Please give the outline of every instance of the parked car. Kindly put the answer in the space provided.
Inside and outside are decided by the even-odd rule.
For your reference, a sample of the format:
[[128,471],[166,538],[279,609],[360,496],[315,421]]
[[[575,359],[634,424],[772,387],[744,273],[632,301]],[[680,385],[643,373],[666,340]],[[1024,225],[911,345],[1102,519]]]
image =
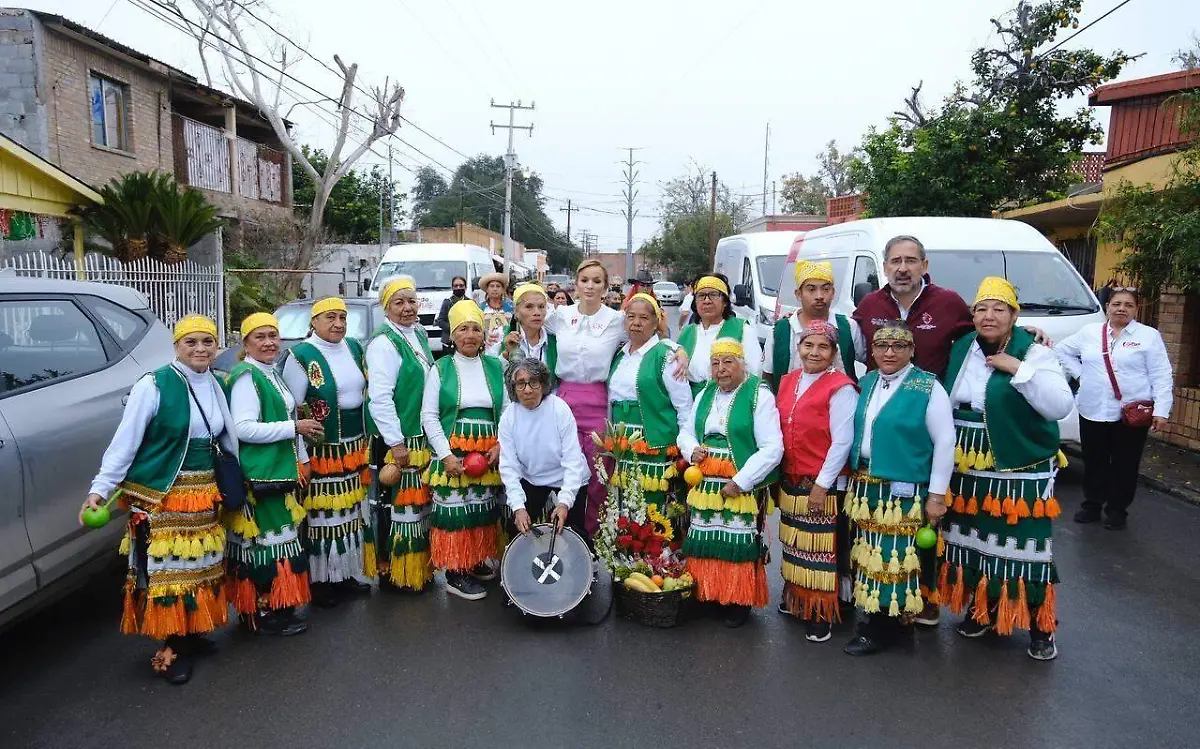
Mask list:
[[[347,336],[355,338],[365,345],[373,332],[384,322],[385,315],[376,297],[342,297],[348,309],[348,325]],[[310,330],[312,299],[305,299],[290,302],[278,308],[274,313],[280,324],[281,347],[289,349],[308,337]],[[240,342],[219,353],[213,364],[214,371],[223,376],[228,375],[240,359],[242,348]],[[284,360],[281,356],[278,361],[281,365]]]
[[125,286],[0,275],[0,478],[0,626],[69,591],[102,566],[115,563],[123,523],[118,519],[95,531],[80,527],[76,516],[107,446],[119,422],[129,390],[142,375],[173,360],[172,334],[156,319],[143,294]]
[[[815,229],[796,239],[780,276],[776,315],[795,310],[794,266],[798,259],[830,262],[833,266],[837,296],[832,306],[835,312],[850,315],[860,300],[886,282],[883,273],[883,247],[892,236],[914,235],[925,245],[930,265],[929,274],[934,283],[954,290],[970,303],[982,279],[987,276],[1005,276],[1017,289],[1022,309],[1018,324],[1038,327],[1057,342],[1090,323],[1104,321],[1102,310],[1090,288],[1062,253],[1032,226],[1018,221],[977,218],[929,217],[864,219]],[[1059,424],[1063,441],[1078,441],[1078,420],[1075,411]]]
[[792,243],[803,233],[794,231],[769,231],[730,236],[719,240],[715,254],[714,271],[724,274],[729,280],[735,313],[755,324],[760,343],[764,343],[775,320],[775,311],[780,275]]
[[574,288],[574,282],[572,276],[565,274],[548,274],[543,277],[542,284],[544,288],[552,284],[557,284],[559,288],[565,290],[569,293],[573,292]]
[[659,281],[654,284],[652,288],[655,297],[662,306],[672,305],[677,306],[682,303],[683,294],[679,286],[670,281]]

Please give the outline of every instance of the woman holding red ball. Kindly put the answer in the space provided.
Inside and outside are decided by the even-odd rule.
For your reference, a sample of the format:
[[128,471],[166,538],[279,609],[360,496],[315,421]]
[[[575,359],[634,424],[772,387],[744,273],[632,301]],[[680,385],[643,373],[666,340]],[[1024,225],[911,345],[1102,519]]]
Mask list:
[[499,556],[499,519],[496,499],[501,480],[496,468],[500,452],[496,429],[507,398],[503,382],[503,368],[499,359],[483,354],[484,324],[482,312],[470,299],[455,304],[448,313],[455,354],[438,360],[426,378],[422,403],[421,423],[434,457],[425,476],[432,490],[433,509],[429,519],[431,564],[446,571],[447,591],[468,600],[478,600],[488,595],[482,583],[496,576],[487,562]]

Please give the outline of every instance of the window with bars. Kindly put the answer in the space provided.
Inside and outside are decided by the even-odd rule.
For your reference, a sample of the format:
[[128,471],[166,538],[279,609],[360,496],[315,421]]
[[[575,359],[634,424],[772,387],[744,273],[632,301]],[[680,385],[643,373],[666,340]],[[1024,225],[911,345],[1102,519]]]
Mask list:
[[90,104],[92,123],[92,143],[97,145],[130,152],[128,117],[128,86],[93,73],[89,77]]
[[1105,283],[1108,279],[1094,279],[1097,256],[1097,239],[1093,236],[1087,236],[1078,238],[1059,241],[1059,249],[1081,275],[1086,283],[1096,288]]

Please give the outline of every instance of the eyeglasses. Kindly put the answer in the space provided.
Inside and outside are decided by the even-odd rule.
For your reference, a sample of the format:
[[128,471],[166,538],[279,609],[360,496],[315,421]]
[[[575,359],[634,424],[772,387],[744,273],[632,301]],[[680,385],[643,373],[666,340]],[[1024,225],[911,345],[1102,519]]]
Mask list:
[[541,380],[518,380],[514,382],[514,389],[519,390],[540,390],[542,386]]
[[714,291],[712,292],[703,292],[694,295],[694,299],[698,301],[713,300],[717,300],[721,298],[722,294],[719,292]]
[[1123,292],[1137,294],[1138,292],[1138,288],[1133,286],[1115,286],[1110,289],[1111,293]]
[[902,353],[911,348],[911,344],[902,342],[895,342],[891,343],[873,343],[872,345],[874,350],[882,352],[887,352]]

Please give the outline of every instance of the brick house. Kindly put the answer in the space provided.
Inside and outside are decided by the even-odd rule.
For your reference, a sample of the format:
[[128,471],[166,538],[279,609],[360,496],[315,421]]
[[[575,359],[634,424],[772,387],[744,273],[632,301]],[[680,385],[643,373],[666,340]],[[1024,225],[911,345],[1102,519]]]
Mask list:
[[200,83],[195,77],[62,17],[28,9],[0,8],[0,132],[87,184],[97,188],[113,178],[132,171],[159,170],[172,174],[180,184],[196,187],[235,225],[247,220],[291,219],[291,160],[268,125],[250,103]]

